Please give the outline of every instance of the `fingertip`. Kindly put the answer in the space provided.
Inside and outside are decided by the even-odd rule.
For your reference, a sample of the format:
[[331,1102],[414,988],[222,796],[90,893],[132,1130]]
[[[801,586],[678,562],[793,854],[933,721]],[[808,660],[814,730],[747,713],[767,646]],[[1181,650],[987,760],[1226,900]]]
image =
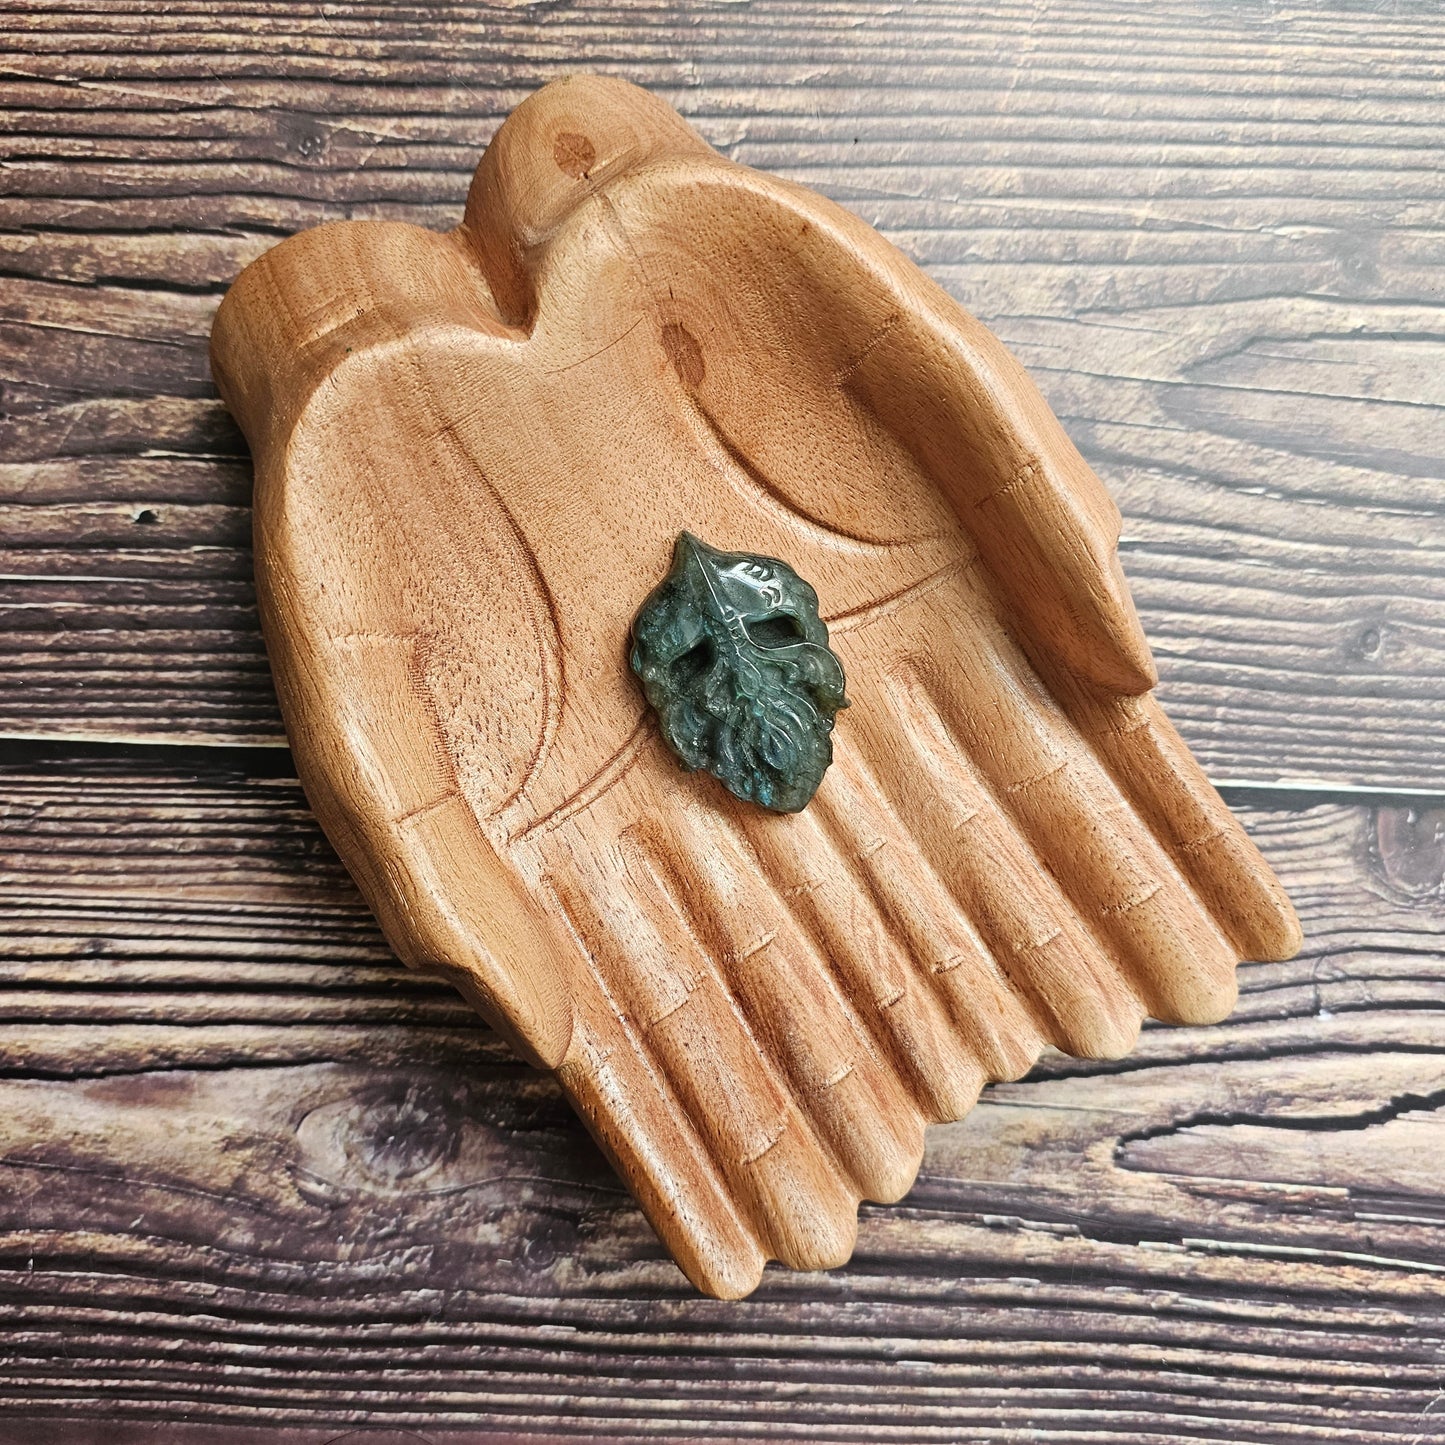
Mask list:
[[921,1117],[884,1122],[861,1138],[849,1165],[864,1198],[877,1203],[888,1204],[903,1198],[912,1188],[921,1166],[924,1146],[924,1129]]
[[538,1068],[555,1071],[565,1060],[572,1042],[575,1019],[570,1003],[549,988],[541,998],[530,988],[517,991],[509,1018],[513,1022],[510,1031],[516,1035],[513,1043],[528,1061]]
[[1248,946],[1246,956],[1253,961],[1268,962],[1282,962],[1294,957],[1301,950],[1304,940],[1302,926],[1294,909],[1280,891],[1280,896],[1273,900],[1273,908],[1259,908],[1252,918],[1247,938]]
[[1097,997],[1086,998],[1086,1007],[1067,1020],[1067,1037],[1060,1040],[1061,1046],[1069,1053],[1078,1057],[1105,1060],[1117,1059],[1127,1056],[1136,1046],[1145,1015],[1143,1006],[1132,992],[1114,991],[1115,996],[1107,996],[1102,986]]
[[1157,668],[1112,543],[1101,555],[1092,546],[1069,558],[1068,565],[1060,565],[1050,590],[1057,594],[1057,611],[1048,611],[1042,599],[1020,609],[1030,621],[1034,646],[1055,657],[1080,678],[1113,695],[1135,696],[1152,691],[1159,682]]
[[730,1247],[722,1247],[695,1228],[680,1228],[669,1238],[664,1236],[667,1247],[688,1281],[703,1294],[724,1301],[736,1301],[751,1295],[760,1284],[767,1261],[765,1253],[750,1240],[742,1247],[735,1240]]
[[855,1250],[858,1230],[857,1207],[855,1203],[842,1210],[821,1210],[807,1221],[806,1227],[799,1228],[796,1219],[790,1222],[792,1226],[785,1235],[780,1231],[775,1243],[775,1254],[780,1263],[798,1272],[826,1271],[840,1267],[850,1260]]
[[1111,552],[1102,573],[1103,592],[1096,615],[1106,645],[1090,652],[1080,663],[1082,672],[1100,684],[1130,696],[1152,691],[1159,682],[1157,667],[1117,556]]
[[1190,868],[1197,891],[1243,960],[1276,962],[1293,958],[1304,944],[1301,923],[1283,888],[1238,820],[1229,816],[1218,835],[1186,855],[1183,861]]
[[1229,1017],[1238,1002],[1238,973],[1231,967],[1227,975],[1197,973],[1179,980],[1179,984],[1158,1001],[1156,1017],[1168,1024],[1201,1026],[1221,1023]]

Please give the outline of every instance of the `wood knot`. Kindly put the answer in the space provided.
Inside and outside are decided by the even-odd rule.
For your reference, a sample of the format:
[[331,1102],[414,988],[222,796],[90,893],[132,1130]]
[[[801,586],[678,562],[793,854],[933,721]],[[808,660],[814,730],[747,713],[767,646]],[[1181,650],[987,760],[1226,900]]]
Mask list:
[[458,1151],[462,1120],[457,1100],[449,1091],[437,1085],[424,1082],[384,1086],[372,1092],[350,1121],[343,1140],[347,1155],[373,1180],[393,1186],[429,1173],[452,1160]]
[[1438,896],[1445,887],[1445,808],[1379,808],[1375,818],[1374,860],[1377,870],[1393,888],[1412,898]]
[[671,322],[664,325],[661,334],[661,343],[673,368],[686,386],[691,389],[697,387],[703,379],[706,369],[700,346],[694,336],[682,324]]
[[586,178],[597,159],[595,148],[588,137],[578,132],[567,131],[559,134],[554,142],[553,157],[558,169],[574,180]]

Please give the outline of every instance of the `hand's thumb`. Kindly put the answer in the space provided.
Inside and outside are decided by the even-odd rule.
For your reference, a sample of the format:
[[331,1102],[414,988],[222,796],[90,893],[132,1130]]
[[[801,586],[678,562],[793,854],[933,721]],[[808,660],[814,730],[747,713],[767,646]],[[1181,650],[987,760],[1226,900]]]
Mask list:
[[572,1009],[562,978],[566,943],[479,826],[472,808],[459,791],[429,710],[416,692],[414,638],[372,635],[330,645],[338,655],[325,658],[298,655],[311,649],[292,629],[270,629],[276,675],[303,784],[314,811],[379,920],[388,941],[406,964],[445,973],[494,1028],[531,1062],[552,1069],[562,1062],[571,1039]]

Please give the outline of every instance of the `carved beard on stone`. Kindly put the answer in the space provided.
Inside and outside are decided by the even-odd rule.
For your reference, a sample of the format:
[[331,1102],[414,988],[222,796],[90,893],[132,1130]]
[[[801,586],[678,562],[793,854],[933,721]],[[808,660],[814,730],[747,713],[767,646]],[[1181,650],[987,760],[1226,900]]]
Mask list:
[[811,800],[832,760],[831,733],[837,711],[847,705],[843,668],[830,647],[814,589],[784,562],[768,557],[717,551],[684,531],[676,540],[672,570],[646,600],[633,623],[631,664],[659,718],[663,737],[688,770],[707,770],[737,796],[777,812],[797,812]]

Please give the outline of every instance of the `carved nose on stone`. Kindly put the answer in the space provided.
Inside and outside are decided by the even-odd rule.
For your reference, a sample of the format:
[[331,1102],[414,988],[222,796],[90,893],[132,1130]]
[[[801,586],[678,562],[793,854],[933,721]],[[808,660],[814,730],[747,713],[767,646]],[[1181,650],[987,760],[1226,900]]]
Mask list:
[[674,548],[674,561],[682,561],[690,558],[716,554],[715,550],[709,547],[690,532],[684,530],[677,535]]

